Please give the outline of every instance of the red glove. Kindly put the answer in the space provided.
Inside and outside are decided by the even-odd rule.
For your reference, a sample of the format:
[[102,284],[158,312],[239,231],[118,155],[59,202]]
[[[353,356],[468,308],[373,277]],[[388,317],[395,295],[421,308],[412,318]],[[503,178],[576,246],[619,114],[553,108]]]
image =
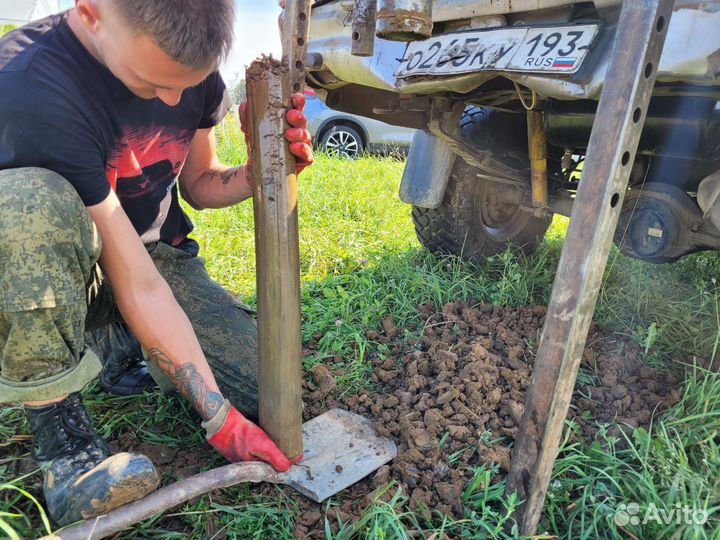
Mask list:
[[[286,130],[286,138],[290,145],[290,152],[296,157],[296,174],[299,174],[314,161],[311,137],[307,130],[308,122],[303,112],[306,100],[304,94],[298,93],[292,96],[293,109],[288,110],[287,120],[291,127]],[[250,156],[250,138],[248,132],[247,103],[242,103],[239,108],[239,115],[241,124],[241,128],[245,136],[246,143],[248,147],[248,156]],[[250,157],[248,157],[248,165],[246,172],[250,170]]]
[[206,438],[211,445],[230,462],[247,461],[266,461],[278,472],[286,472],[292,464],[299,462],[303,457],[302,455],[291,462],[261,428],[248,420],[226,400],[218,413],[211,419],[201,424],[207,431]]
[[310,135],[307,130],[308,122],[303,112],[305,107],[306,99],[303,93],[298,93],[293,95],[292,102],[294,108],[288,111],[287,118],[288,122],[292,127],[286,131],[286,138],[290,143],[290,151],[296,158],[296,166],[297,174],[312,164],[314,160],[312,148],[312,143]]

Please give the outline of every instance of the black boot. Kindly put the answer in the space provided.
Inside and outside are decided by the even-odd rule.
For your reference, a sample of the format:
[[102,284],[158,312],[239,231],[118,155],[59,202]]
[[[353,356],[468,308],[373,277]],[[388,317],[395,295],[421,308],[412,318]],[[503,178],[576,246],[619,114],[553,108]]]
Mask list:
[[113,395],[125,396],[141,394],[147,391],[157,389],[157,385],[146,367],[140,344],[125,325],[121,323],[115,323],[100,328],[86,334],[86,340],[92,349],[96,352],[104,364],[99,379],[101,387],[107,392]]
[[62,402],[42,407],[26,407],[25,409],[34,437],[32,456],[40,465],[44,474],[44,491],[46,506],[52,518],[61,526],[106,513],[114,508],[143,497],[158,487],[159,479],[153,463],[144,455],[124,453],[112,455],[107,444],[96,432],[92,421],[83,404],[79,394],[73,394]]

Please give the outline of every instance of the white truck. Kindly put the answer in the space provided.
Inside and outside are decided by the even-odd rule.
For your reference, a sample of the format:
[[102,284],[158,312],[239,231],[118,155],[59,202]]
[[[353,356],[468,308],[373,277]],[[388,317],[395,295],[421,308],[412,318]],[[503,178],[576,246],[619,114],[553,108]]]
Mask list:
[[[518,0],[314,0],[306,79],[331,108],[421,130],[415,136],[402,182],[401,198],[410,205],[418,237],[428,249],[480,260],[513,244],[530,251],[540,243],[555,213],[569,216],[603,85],[614,83],[605,79],[622,1]],[[720,1],[677,0],[669,24],[668,33],[616,237],[624,253],[649,262],[669,262],[699,250],[720,249]],[[546,196],[533,197],[530,157],[546,163]],[[540,142],[529,145],[528,119]]]

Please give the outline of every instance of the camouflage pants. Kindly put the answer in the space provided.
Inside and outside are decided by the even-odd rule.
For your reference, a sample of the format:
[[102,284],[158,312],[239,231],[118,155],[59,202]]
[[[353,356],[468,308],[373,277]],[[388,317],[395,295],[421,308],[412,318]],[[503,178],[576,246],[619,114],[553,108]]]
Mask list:
[[[121,321],[111,290],[96,264],[101,251],[101,240],[93,223],[73,187],[62,177],[45,169],[28,168],[0,171],[0,230],[4,231],[5,241],[0,243],[0,403],[46,400],[80,390],[97,376],[103,366],[98,357],[85,343],[84,332]],[[252,417],[257,417],[257,331],[254,323],[240,304],[208,275],[203,259],[161,243],[146,246],[158,270],[170,286],[179,304],[188,316],[222,392],[239,409]]]

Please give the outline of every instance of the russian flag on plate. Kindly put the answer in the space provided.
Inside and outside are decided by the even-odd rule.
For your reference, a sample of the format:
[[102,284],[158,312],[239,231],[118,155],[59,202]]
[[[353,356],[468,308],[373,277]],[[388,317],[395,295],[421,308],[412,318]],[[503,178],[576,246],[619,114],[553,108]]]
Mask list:
[[577,58],[569,57],[565,58],[556,58],[552,66],[554,68],[566,68],[568,69],[574,67],[575,63],[577,62]]

